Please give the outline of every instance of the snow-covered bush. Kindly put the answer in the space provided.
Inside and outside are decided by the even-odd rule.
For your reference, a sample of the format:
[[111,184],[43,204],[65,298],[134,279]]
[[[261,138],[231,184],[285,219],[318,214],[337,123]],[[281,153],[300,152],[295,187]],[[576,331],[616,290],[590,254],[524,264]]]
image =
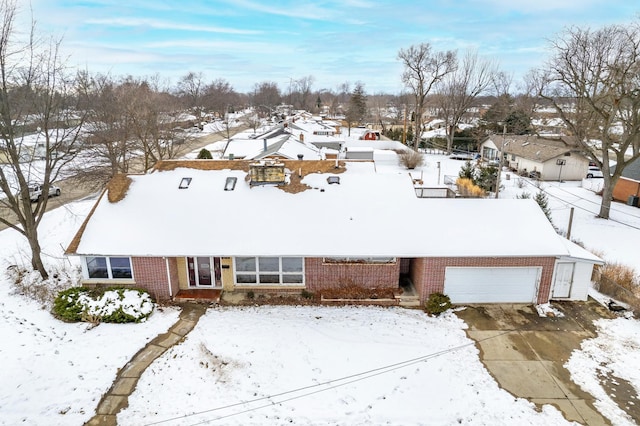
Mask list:
[[145,290],[125,288],[91,289],[80,287],[75,287],[59,293],[54,302],[53,313],[59,318],[66,321],[85,321],[94,323],[105,322],[119,323],[142,322],[152,313],[154,305],[152,298]]

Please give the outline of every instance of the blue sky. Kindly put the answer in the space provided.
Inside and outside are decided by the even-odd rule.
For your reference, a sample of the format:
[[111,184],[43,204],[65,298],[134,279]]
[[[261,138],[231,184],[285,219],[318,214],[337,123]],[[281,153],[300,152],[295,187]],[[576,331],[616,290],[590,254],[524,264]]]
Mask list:
[[[503,71],[513,74],[516,82],[530,69],[542,65],[548,52],[548,40],[570,25],[596,27],[639,19],[640,3],[636,0],[436,0],[430,1],[378,0],[320,0],[312,2],[283,0],[262,1],[254,0],[30,0],[34,16],[41,31],[64,37],[63,45],[71,63],[93,71],[121,75],[148,76],[157,74],[174,83],[189,71],[202,72],[208,81],[223,77],[239,92],[250,92],[256,82],[273,81],[286,91],[292,79],[314,76],[313,89],[336,89],[340,83],[362,81],[368,93],[399,93],[403,90],[400,78],[402,67],[396,57],[399,49],[423,42],[431,43],[436,50],[476,50],[480,56],[497,61]],[[29,0],[18,0],[24,19],[29,14]]]

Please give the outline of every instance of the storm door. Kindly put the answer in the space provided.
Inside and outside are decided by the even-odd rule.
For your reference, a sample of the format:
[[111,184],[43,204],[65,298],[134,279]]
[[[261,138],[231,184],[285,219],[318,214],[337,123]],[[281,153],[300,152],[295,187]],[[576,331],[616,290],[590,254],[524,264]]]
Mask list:
[[189,282],[189,287],[221,287],[221,276],[220,257],[186,257]]

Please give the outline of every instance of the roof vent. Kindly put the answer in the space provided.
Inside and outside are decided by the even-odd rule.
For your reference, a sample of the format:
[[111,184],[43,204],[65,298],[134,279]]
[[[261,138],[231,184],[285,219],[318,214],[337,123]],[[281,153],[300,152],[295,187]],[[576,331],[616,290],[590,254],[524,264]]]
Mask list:
[[237,180],[237,178],[235,177],[227,177],[226,180],[224,188],[225,191],[233,191],[235,187]]
[[328,184],[340,184],[340,177],[338,176],[329,176],[327,179]]
[[192,180],[192,178],[190,177],[183,177],[179,185],[179,189],[187,189],[189,186]]

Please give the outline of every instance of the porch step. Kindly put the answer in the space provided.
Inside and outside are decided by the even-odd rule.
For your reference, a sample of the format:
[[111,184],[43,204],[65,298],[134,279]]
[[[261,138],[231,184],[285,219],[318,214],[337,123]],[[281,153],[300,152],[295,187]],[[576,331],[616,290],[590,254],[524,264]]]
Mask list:
[[399,306],[404,307],[410,308],[414,308],[421,307],[421,305],[419,299],[414,300],[412,299],[406,300],[408,299],[401,299],[399,302]]
[[212,302],[216,303],[220,301],[222,290],[218,289],[190,289],[186,290],[179,290],[177,294],[174,297],[175,302],[192,301],[198,302],[201,301]]

